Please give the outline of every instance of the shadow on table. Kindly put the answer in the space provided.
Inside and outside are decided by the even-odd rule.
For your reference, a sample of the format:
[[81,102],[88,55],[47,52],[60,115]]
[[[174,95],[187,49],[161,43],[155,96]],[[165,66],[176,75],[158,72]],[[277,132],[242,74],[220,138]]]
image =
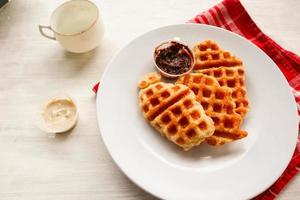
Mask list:
[[59,141],[62,142],[66,140],[72,133],[74,129],[76,126],[74,127],[70,130],[66,132],[62,133],[56,133],[54,137],[54,139]]
[[64,52],[63,56],[65,60],[69,61],[69,64],[73,67],[71,68],[75,68],[79,71],[90,63],[99,52],[99,47],[97,48],[85,53],[73,53],[65,51]]

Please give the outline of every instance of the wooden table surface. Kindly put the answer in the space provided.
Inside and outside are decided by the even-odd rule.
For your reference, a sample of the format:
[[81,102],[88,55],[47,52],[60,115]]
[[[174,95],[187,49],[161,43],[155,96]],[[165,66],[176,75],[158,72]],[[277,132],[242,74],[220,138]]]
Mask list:
[[[184,22],[199,12],[210,7],[218,2],[213,0],[190,0],[186,1],[174,0],[129,0],[125,1],[111,0],[102,0],[97,2],[101,9],[106,29],[105,37],[100,47],[91,53],[76,55],[64,51],[56,42],[43,38],[39,33],[37,28],[38,24],[48,24],[50,15],[53,9],[64,1],[58,0],[47,1],[41,0],[12,0],[8,5],[0,9],[0,176],[0,200],[13,199],[32,200],[39,199],[83,199],[156,199],[132,183],[118,168],[112,160],[102,142],[97,124],[95,106],[95,96],[91,90],[92,85],[100,78],[106,65],[119,48],[125,43],[142,33],[159,26]],[[244,0],[242,2],[259,26],[269,35],[286,48],[300,54],[300,0],[264,0]],[[80,114],[78,125],[71,133],[59,135],[55,138],[50,138],[36,127],[36,116],[39,106],[50,96],[67,92],[77,100]],[[300,175],[298,175],[280,195],[278,199],[300,199]]]

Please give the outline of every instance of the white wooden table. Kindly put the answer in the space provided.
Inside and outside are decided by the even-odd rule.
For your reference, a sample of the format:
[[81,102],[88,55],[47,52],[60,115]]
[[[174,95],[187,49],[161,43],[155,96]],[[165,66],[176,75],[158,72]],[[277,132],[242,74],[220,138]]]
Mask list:
[[[105,38],[102,44],[96,51],[83,55],[75,55],[65,52],[56,42],[45,39],[38,33],[37,24],[48,24],[49,16],[52,10],[63,1],[59,0],[46,1],[42,0],[13,0],[0,11],[0,199],[6,200],[11,199],[33,200],[48,199],[84,199],[156,199],[129,181],[113,162],[102,142],[97,125],[95,106],[95,96],[91,90],[94,83],[98,81],[106,65],[117,50],[125,43],[142,33],[162,25],[184,22],[199,12],[210,7],[218,2],[213,0],[190,0],[184,1],[176,0],[129,0],[125,1],[111,0],[99,0],[106,28]],[[283,1],[279,0],[243,0],[244,4],[253,18],[264,31],[285,47],[300,54],[300,1],[292,0]],[[63,134],[53,139],[49,138],[36,127],[35,115],[40,104],[50,96],[62,92],[71,94],[78,102],[80,114],[78,126],[69,134]],[[298,175],[280,195],[278,199],[300,199],[300,175]]]

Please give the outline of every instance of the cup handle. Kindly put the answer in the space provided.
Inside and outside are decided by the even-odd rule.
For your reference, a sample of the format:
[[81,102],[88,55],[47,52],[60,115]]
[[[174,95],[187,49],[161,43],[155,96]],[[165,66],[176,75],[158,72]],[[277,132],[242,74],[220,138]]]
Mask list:
[[50,36],[44,33],[43,29],[48,29],[52,31],[53,32],[52,28],[49,26],[47,26],[39,25],[39,31],[41,34],[42,35],[47,38],[50,39],[55,40],[57,39],[53,36]]

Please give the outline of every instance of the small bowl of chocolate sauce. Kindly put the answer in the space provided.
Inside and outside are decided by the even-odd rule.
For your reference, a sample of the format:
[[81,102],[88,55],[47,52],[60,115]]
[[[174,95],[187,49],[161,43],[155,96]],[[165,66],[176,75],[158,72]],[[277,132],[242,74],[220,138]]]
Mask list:
[[180,41],[174,40],[168,40],[170,41],[165,41],[159,44],[154,50],[153,56],[154,60],[154,63],[159,72],[164,76],[170,78],[175,78],[186,74],[190,72],[192,69],[194,65],[194,57],[193,53],[189,47],[184,43]]

